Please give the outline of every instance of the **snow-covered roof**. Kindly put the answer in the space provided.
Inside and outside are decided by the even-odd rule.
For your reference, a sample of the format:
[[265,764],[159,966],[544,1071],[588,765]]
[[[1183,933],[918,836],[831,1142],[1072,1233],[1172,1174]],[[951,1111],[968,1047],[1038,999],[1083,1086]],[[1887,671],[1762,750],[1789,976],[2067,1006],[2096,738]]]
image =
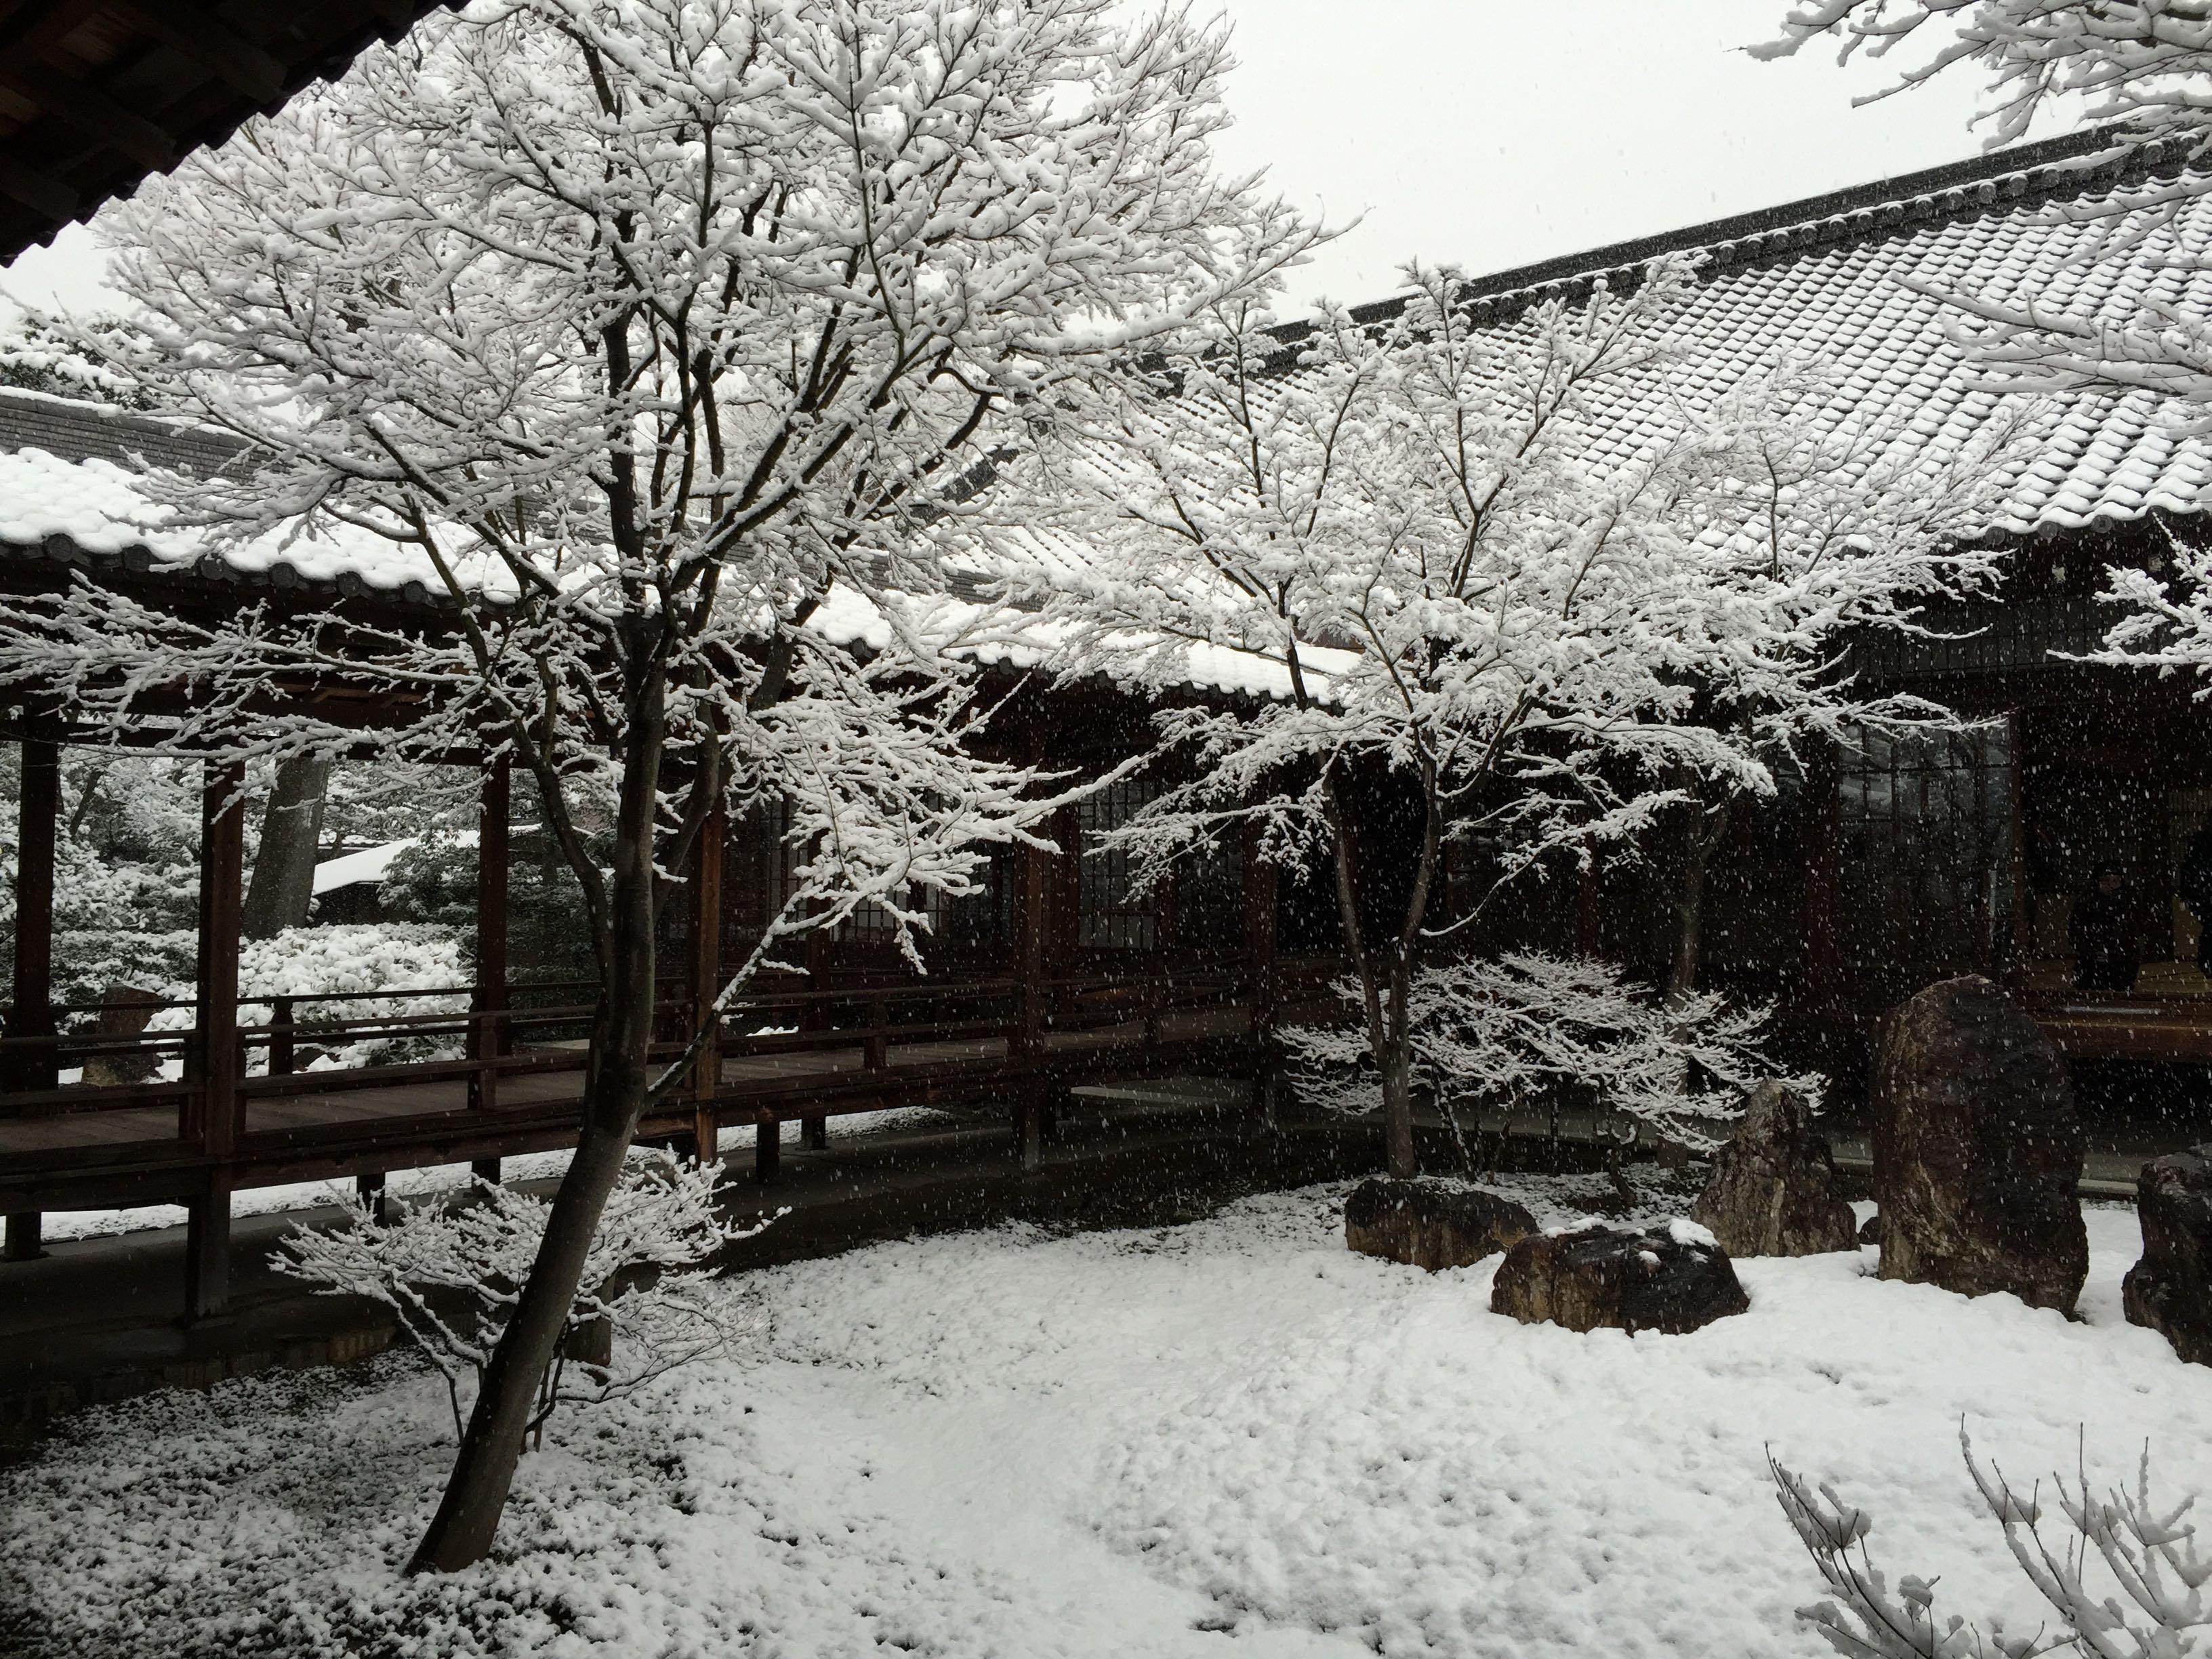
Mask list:
[[[1939,443],[1965,436],[1997,406],[1967,362],[1956,314],[1917,283],[2117,320],[2153,298],[2212,319],[2212,270],[2177,267],[2174,255],[2203,257],[2212,241],[2212,192],[2184,204],[2164,223],[2142,216],[2142,235],[2118,259],[2081,258],[2116,223],[2063,217],[2057,210],[2100,203],[2178,170],[2154,144],[2121,170],[2081,171],[2076,163],[2105,141],[2093,132],[2014,149],[1976,160],[1474,280],[1463,291],[1479,316],[1507,327],[1544,297],[1584,295],[1599,277],[1626,279],[1656,254],[1695,249],[1708,263],[1677,327],[1690,359],[1672,386],[1622,389],[1607,438],[1627,450],[1666,421],[1665,399],[1681,393],[1680,374],[1715,390],[1783,355],[1826,361],[1853,416],[1894,424],[1904,441]],[[436,589],[419,556],[364,532],[258,540],[213,553],[195,532],[170,527],[132,484],[136,463],[203,470],[249,464],[228,436],[30,392],[0,390],[0,556],[135,569],[188,569],[198,576],[280,588],[319,586],[428,604]],[[2174,432],[2155,393],[2075,393],[2055,404],[2039,459],[2018,477],[1992,527],[2014,532],[2140,517],[2150,509],[2196,512],[2212,482],[2212,443]],[[1192,683],[1239,693],[1279,694],[1279,667],[1223,652],[1190,665]],[[825,609],[815,625],[837,637],[864,641],[885,625],[856,594]],[[1000,641],[978,646],[978,657],[1018,664],[1049,655],[1049,641]],[[1380,319],[1399,303],[1387,301],[1354,314]],[[975,605],[972,591],[945,603]]]
[[[1704,255],[1702,277],[1674,329],[1687,358],[1664,387],[1654,380],[1622,391],[1608,411],[1610,441],[1630,451],[1668,424],[1668,400],[1685,392],[1717,391],[1780,357],[1823,362],[1840,380],[1838,411],[1917,443],[1942,446],[1965,439],[1998,407],[1986,370],[1968,365],[1963,313],[1939,296],[1948,293],[2115,324],[2134,318],[2148,301],[2212,320],[2212,190],[2183,201],[2171,213],[2151,208],[2106,211],[2153,182],[2191,178],[2156,143],[2126,162],[2085,172],[2081,162],[2111,145],[2110,136],[2093,131],[1999,152],[1968,161],[1477,279],[1462,290],[1475,320],[1508,327],[1534,302],[1586,295],[1595,281],[1631,282],[1645,262],[1666,252]],[[2148,392],[2069,393],[2051,404],[2035,462],[2014,480],[1990,528],[2015,533],[2138,518],[2150,511],[2198,512],[2212,483],[2212,442],[2174,432],[2170,401]],[[1403,302],[1392,301],[1353,313],[1380,321]]]

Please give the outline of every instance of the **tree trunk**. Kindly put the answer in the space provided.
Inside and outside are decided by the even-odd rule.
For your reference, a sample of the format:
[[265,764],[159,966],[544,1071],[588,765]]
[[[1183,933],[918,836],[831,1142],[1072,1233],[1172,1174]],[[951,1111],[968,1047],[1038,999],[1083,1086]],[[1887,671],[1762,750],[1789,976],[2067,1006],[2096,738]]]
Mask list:
[[641,690],[630,731],[631,757],[623,770],[608,901],[611,946],[586,1067],[584,1125],[573,1161],[554,1199],[545,1233],[521,1297],[489,1364],[441,1504],[410,1565],[410,1572],[457,1571],[483,1559],[494,1540],[544,1371],[551,1361],[581,1280],[591,1243],[636,1129],[647,1094],[654,1002],[653,867],[655,813],[665,708],[657,679]]
[[246,939],[266,939],[307,921],[331,768],[327,758],[294,757],[280,763],[262,820],[259,842],[243,908],[241,930]]
[[1395,1179],[1413,1179],[1419,1175],[1413,1135],[1413,1106],[1412,1091],[1412,1032],[1409,1016],[1410,971],[1401,960],[1392,966],[1389,994],[1376,1054],[1382,1086],[1388,1173]]
[[1696,993],[1701,960],[1703,911],[1710,860],[1726,832],[1730,815],[1730,802],[1724,801],[1716,806],[1703,809],[1691,824],[1684,851],[1684,865],[1674,907],[1677,926],[1675,950],[1665,992],[1665,1004],[1671,1008]]

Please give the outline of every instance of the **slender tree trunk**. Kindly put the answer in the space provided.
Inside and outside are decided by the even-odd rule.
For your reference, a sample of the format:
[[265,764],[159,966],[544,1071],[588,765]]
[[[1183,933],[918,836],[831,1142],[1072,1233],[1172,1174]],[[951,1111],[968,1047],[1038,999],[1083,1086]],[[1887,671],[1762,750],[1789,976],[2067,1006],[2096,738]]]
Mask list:
[[263,817],[258,844],[242,910],[241,930],[246,939],[265,939],[307,921],[313,895],[313,875],[331,767],[327,758],[294,757],[280,762]]
[[1711,858],[1726,833],[1731,813],[1731,803],[1724,800],[1717,805],[1704,809],[1692,823],[1684,849],[1684,863],[1674,907],[1676,922],[1675,950],[1665,991],[1665,1005],[1673,1007],[1696,993],[1702,952],[1703,911]]
[[655,675],[636,691],[618,807],[612,878],[608,892],[611,948],[587,1062],[583,1127],[574,1159],[554,1200],[545,1232],[520,1298],[489,1364],[443,1498],[410,1565],[410,1572],[457,1571],[480,1560],[492,1547],[543,1376],[551,1361],[581,1280],[591,1243],[633,1139],[647,1095],[654,1000],[653,876],[654,826],[665,719],[664,692]]
[[1409,1012],[1411,967],[1400,954],[1393,958],[1376,1055],[1384,1098],[1387,1169],[1393,1178],[1413,1179],[1419,1173],[1413,1138],[1413,1048]]

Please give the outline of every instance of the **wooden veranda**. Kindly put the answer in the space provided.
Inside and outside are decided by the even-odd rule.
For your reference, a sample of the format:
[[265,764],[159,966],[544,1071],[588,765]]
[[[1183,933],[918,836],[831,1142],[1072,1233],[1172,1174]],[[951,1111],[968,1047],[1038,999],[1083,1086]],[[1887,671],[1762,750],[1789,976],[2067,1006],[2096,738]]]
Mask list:
[[[476,984],[344,995],[242,998],[239,977],[245,811],[234,768],[206,765],[200,838],[198,983],[192,1000],[131,1006],[147,1028],[134,1035],[100,1035],[101,1006],[58,1005],[52,999],[54,863],[63,727],[38,716],[24,727],[13,987],[0,1056],[0,1202],[11,1258],[37,1254],[42,1211],[182,1202],[191,1218],[187,1307],[198,1316],[222,1309],[231,1194],[242,1188],[353,1176],[374,1184],[391,1170],[467,1162],[495,1176],[501,1158],[572,1145],[579,1121],[593,986],[510,982],[507,972],[508,786],[503,768],[484,773],[479,834]],[[1285,996],[1310,994],[1328,963],[1275,959],[1273,872],[1249,856],[1240,869],[1243,926],[1205,951],[1078,949],[1079,886],[1066,859],[1034,848],[1011,860],[1010,927],[993,963],[969,952],[918,975],[830,941],[809,952],[811,971],[765,974],[714,1020],[710,1004],[726,969],[725,919],[743,910],[723,873],[728,826],[717,819],[702,839],[664,980],[662,1064],[679,1064],[690,1033],[711,1025],[704,1050],[640,1132],[641,1139],[712,1152],[726,1127],[753,1127],[757,1177],[775,1178],[782,1125],[796,1119],[817,1145],[830,1115],[916,1105],[989,1103],[1006,1110],[1015,1158],[1033,1166],[1065,1090],[1192,1071],[1263,1079],[1269,1030]],[[349,1048],[400,1042],[432,1057],[367,1066],[333,1063]]]

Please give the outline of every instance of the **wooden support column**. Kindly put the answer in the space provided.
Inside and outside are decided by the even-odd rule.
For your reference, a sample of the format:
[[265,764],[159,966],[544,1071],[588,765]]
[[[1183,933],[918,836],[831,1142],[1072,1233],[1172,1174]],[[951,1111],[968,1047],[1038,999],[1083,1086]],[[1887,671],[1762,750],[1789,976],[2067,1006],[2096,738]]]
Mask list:
[[193,1137],[210,1164],[205,1188],[188,1201],[186,1316],[196,1320],[220,1315],[228,1308],[230,1206],[235,1158],[243,1130],[242,1066],[238,1031],[239,966],[243,883],[243,772],[238,765],[208,763],[204,769],[197,979],[197,1020],[191,1048]]
[[1259,829],[1247,825],[1243,845],[1243,896],[1244,946],[1250,983],[1250,1039],[1257,1057],[1247,1127],[1262,1132],[1275,1127],[1282,1069],[1276,1038],[1278,988],[1275,963],[1278,890],[1276,867],[1262,855]]
[[471,1058],[478,1063],[471,1080],[471,1106],[477,1110],[491,1110],[496,1108],[499,1082],[498,1060],[509,1048],[503,1018],[508,1006],[508,958],[511,773],[509,762],[502,756],[483,774],[480,788],[476,902],[476,969],[471,1029]]
[[756,1133],[756,1178],[760,1183],[766,1184],[776,1180],[780,1170],[781,1125],[771,1112],[765,1110],[757,1115]]
[[500,1184],[502,1177],[501,1158],[496,1157],[471,1160],[470,1167],[472,1177],[494,1185]]
[[700,829],[695,848],[690,912],[690,980],[691,1003],[690,1032],[712,1028],[690,1075],[689,1091],[694,1119],[693,1135],[695,1155],[702,1164],[715,1161],[719,1155],[720,1018],[715,1005],[721,986],[721,939],[724,859],[727,834],[726,805],[718,800]]
[[[0,1062],[0,1089],[27,1091],[53,1088],[58,1081],[58,1054],[52,1044],[57,1027],[51,1002],[56,853],[60,791],[60,750],[51,714],[27,711],[21,746],[13,973],[9,1015],[2,1031],[13,1041]],[[41,1216],[33,1211],[5,1217],[4,1259],[17,1262],[40,1256]]]

